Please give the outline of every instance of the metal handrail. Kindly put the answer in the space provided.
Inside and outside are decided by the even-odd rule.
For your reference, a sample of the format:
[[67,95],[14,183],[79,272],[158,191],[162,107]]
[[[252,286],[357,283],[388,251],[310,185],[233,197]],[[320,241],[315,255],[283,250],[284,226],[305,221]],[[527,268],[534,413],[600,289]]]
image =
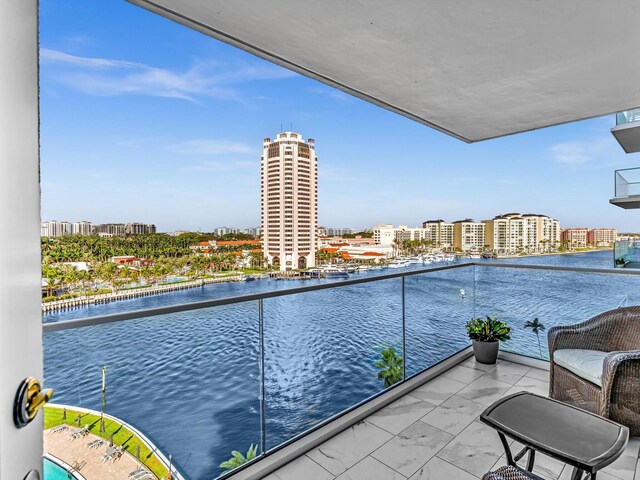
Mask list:
[[406,272],[378,275],[366,278],[337,281],[330,283],[237,296],[220,299],[195,302],[148,309],[144,309],[114,314],[83,318],[58,322],[43,323],[43,329],[45,333],[123,321],[164,315],[202,309],[279,297],[372,282],[406,277],[456,269],[474,267],[505,268],[556,271],[599,274],[634,275],[640,275],[640,270],[584,268],[536,265],[515,264],[496,262],[487,263],[469,262],[460,264],[435,267]]

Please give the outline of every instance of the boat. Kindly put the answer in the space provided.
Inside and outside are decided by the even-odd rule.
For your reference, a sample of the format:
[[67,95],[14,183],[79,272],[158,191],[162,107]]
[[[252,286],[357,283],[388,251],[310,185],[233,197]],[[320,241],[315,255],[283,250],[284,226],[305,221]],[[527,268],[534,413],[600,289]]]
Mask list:
[[389,263],[388,266],[390,268],[404,268],[408,266],[409,266],[409,262],[408,262],[404,260],[397,260]]
[[469,253],[468,256],[469,259],[480,259],[481,257],[482,256],[478,253]]
[[456,256],[454,255],[456,254],[447,254],[444,256],[444,260],[448,262],[456,261],[455,260]]

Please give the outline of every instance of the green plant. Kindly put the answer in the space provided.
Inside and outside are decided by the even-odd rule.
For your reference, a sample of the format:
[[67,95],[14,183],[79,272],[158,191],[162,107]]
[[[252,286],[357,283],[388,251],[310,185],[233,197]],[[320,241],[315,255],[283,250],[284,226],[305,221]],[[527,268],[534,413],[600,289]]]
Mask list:
[[397,353],[394,348],[390,347],[381,352],[381,359],[375,362],[374,364],[379,370],[377,379],[384,380],[385,389],[399,382],[403,379],[403,359],[401,355]]
[[526,329],[530,328],[535,335],[536,333],[540,355],[542,359],[542,352],[539,333],[546,329],[545,325],[538,320],[538,318],[534,318],[534,320],[525,322],[524,327]]
[[250,448],[247,452],[246,456],[239,452],[235,450],[231,452],[232,456],[228,461],[222,462],[219,466],[227,470],[232,470],[255,458],[256,457],[258,445],[251,444]]
[[488,342],[493,341],[504,341],[510,339],[510,328],[507,324],[489,316],[487,316],[485,320],[478,318],[473,318],[466,324],[466,328],[469,338],[472,340]]

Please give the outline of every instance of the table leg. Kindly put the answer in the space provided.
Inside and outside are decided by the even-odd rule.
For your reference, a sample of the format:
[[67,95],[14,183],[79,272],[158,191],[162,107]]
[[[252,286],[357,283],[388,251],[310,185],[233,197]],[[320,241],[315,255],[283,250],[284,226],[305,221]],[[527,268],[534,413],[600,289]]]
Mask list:
[[579,467],[574,467],[573,473],[571,479],[572,480],[581,480],[583,477],[583,470],[578,468]]
[[507,465],[515,466],[515,463],[511,452],[510,447],[506,439],[505,435],[498,431],[499,437],[504,448],[507,461]]
[[532,472],[535,460],[535,450],[531,449],[530,448],[527,464],[527,470],[530,472]]

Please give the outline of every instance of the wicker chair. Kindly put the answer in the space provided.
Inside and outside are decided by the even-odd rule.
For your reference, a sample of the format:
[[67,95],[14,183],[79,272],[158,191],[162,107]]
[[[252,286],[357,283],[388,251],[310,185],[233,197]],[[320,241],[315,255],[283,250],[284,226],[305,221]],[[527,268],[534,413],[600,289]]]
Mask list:
[[511,466],[503,466],[494,471],[487,472],[482,478],[482,480],[522,480],[541,479],[537,476],[534,476],[528,472],[522,469]]
[[[550,328],[548,332],[550,359],[550,397],[579,407],[611,419],[630,428],[631,436],[640,436],[640,306],[617,309],[600,314],[585,322],[570,326],[558,326]],[[554,362],[555,352],[563,349],[581,349],[599,352],[610,352],[603,356],[603,365],[600,386],[583,378]]]

